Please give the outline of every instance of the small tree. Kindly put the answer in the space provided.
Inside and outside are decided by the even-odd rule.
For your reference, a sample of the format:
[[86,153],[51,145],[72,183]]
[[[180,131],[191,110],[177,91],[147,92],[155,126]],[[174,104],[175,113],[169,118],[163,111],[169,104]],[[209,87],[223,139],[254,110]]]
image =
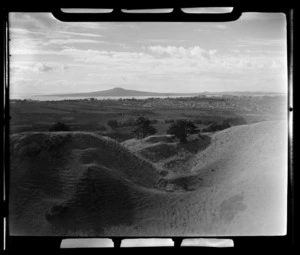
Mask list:
[[195,134],[200,132],[198,128],[194,124],[192,121],[181,120],[177,120],[175,123],[171,124],[167,132],[169,134],[175,135],[175,137],[179,139],[179,141],[183,143],[186,142],[187,137],[191,134]]
[[191,121],[187,121],[185,125],[186,125],[186,127],[188,135],[191,134],[196,134],[200,132],[200,131],[196,125]]
[[142,139],[146,137],[148,135],[152,135],[156,133],[157,131],[154,127],[149,124],[151,124],[150,120],[144,117],[140,117],[135,121],[134,126],[136,126],[136,128],[133,132],[137,138],[138,139]]
[[119,125],[118,126],[118,121],[116,120],[108,120],[107,125],[108,125],[113,129],[117,128]]
[[65,124],[61,122],[56,122],[58,123],[53,124],[49,129],[50,132],[61,131],[70,131],[70,127]]
[[157,129],[154,127],[150,125],[149,125],[146,130],[146,136],[149,135],[155,135],[153,134],[157,133]]

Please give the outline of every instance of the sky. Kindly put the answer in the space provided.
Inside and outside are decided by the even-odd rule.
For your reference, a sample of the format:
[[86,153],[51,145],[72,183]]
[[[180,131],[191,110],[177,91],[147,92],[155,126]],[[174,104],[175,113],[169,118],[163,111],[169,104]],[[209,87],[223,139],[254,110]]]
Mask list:
[[10,29],[10,89],[12,94],[49,94],[99,91],[119,87],[136,90],[158,92],[179,92],[254,91],[287,92],[286,35],[286,23],[284,14],[276,13],[245,13],[239,20],[231,22],[198,23],[178,22],[174,23],[170,22],[161,23],[153,22],[62,22],[55,19],[51,13],[10,13],[9,19]]

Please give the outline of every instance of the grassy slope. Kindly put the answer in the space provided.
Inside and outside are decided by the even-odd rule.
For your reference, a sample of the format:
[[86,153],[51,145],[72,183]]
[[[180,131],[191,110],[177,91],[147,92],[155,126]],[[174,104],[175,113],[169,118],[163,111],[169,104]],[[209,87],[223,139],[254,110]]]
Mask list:
[[[10,205],[12,234],[33,234],[104,235],[197,235],[274,234],[281,230],[285,223],[281,219],[284,214],[285,197],[284,197],[286,174],[284,153],[286,142],[284,135],[285,128],[282,122],[267,122],[235,127],[213,134],[210,145],[189,160],[190,172],[195,178],[182,180],[188,183],[198,178],[199,184],[193,192],[166,192],[151,188],[160,178],[155,167],[147,161],[135,156],[126,149],[109,139],[87,133],[39,133],[14,135],[12,138],[11,201]],[[38,147],[43,147],[42,152],[38,154]]]
[[[122,190],[117,183],[118,178],[126,191],[126,185],[152,187],[156,182],[158,178],[157,170],[149,163],[141,159],[130,152],[111,139],[95,135],[91,133],[73,132],[58,132],[56,133],[28,133],[13,135],[11,141],[11,197],[10,195],[11,203],[12,219],[28,226],[26,230],[32,227],[33,234],[37,231],[36,227],[40,224],[45,225],[44,217],[50,209],[58,203],[58,207],[63,206],[66,201],[74,201],[78,199],[85,204],[89,205],[87,197],[94,181],[96,182],[99,187],[105,186],[112,195],[118,188]],[[110,200],[105,196],[100,201]],[[16,229],[12,224],[11,230]],[[127,194],[121,191],[120,194]]]
[[[194,192],[171,194],[168,201],[164,201],[164,209],[158,210],[157,215],[164,211],[166,217],[156,216],[154,222],[160,222],[165,228],[169,226],[171,234],[202,235],[259,235],[284,234],[286,197],[287,163],[286,147],[287,149],[286,126],[285,122],[275,122],[272,121],[235,127],[213,134],[210,146],[190,159],[190,175],[194,178],[184,178],[184,182],[193,185],[193,181],[198,178],[200,184]],[[148,228],[155,232],[154,228],[149,223]],[[176,181],[182,181],[181,177]]]

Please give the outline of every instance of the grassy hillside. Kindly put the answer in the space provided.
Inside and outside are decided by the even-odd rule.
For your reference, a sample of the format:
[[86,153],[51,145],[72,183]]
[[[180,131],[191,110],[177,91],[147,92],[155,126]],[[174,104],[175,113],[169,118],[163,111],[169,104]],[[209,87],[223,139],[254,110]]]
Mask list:
[[[186,235],[192,236],[213,235],[257,235],[284,234],[286,197],[286,167],[287,157],[285,153],[287,144],[285,122],[269,122],[238,126],[212,134],[207,134],[210,138],[209,143],[197,150],[200,140],[190,138],[190,147],[181,147],[168,138],[149,137],[141,141],[128,141],[127,146],[130,150],[110,139],[92,133],[72,132],[42,133],[27,133],[12,135],[11,140],[10,230],[12,235],[45,235],[98,236],[129,235],[133,236]],[[177,149],[154,160],[148,154],[140,155],[143,150],[148,150],[155,146],[151,153],[159,153],[161,148],[172,146]],[[181,165],[184,171],[176,171],[181,167],[166,167],[165,163],[170,159],[182,159],[180,149],[189,155]],[[168,174],[164,172],[167,168]]]

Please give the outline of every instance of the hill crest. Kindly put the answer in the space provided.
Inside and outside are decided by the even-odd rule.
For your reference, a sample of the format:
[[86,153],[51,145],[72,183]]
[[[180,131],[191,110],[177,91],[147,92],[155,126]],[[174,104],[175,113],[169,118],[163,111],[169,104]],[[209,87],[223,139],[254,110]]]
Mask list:
[[128,97],[133,96],[131,97],[142,96],[150,96],[148,97],[155,96],[196,96],[200,94],[198,93],[171,93],[173,92],[165,93],[151,92],[147,91],[133,90],[126,89],[119,87],[114,87],[114,88],[107,90],[98,91],[82,93],[75,93],[63,94],[47,95],[50,96],[65,96],[72,97],[72,96],[76,97],[80,96],[93,97]]

